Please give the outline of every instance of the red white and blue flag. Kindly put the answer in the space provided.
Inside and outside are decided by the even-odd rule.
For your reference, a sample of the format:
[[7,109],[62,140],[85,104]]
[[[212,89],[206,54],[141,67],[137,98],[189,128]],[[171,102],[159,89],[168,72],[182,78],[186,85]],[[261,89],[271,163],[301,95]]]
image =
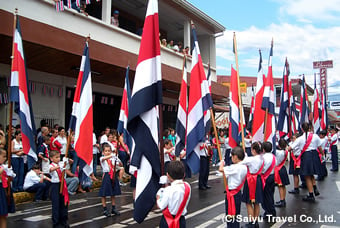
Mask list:
[[231,71],[230,90],[229,94],[230,100],[230,105],[229,126],[229,145],[232,149],[233,148],[239,145],[239,131],[240,117],[239,104],[238,89],[239,89],[237,77],[237,71],[231,65]]
[[156,202],[155,196],[159,188],[159,179],[161,174],[159,150],[159,109],[158,105],[162,103],[162,88],[161,65],[159,34],[158,0],[149,0],[144,25],[135,75],[129,111],[128,123],[127,128],[133,140],[131,155],[130,173],[134,174],[137,169],[136,188],[134,210],[134,219],[139,223],[143,222],[145,218]]
[[300,124],[299,126],[299,130],[301,130],[301,125],[305,122],[309,123],[309,109],[307,93],[305,81],[305,76],[303,75],[301,83],[301,89],[300,106],[300,121],[299,119]]
[[77,84],[74,96],[71,119],[69,128],[73,130],[74,134],[74,148],[78,155],[86,164],[83,169],[83,170],[88,177],[93,172],[92,165],[93,153],[92,155],[93,143],[93,113],[92,90],[91,72],[90,65],[89,50],[88,43],[86,42],[83,54],[81,61],[80,69],[78,77]]
[[22,140],[23,150],[25,154],[31,156],[36,162],[37,160],[36,147],[34,137],[36,133],[33,113],[32,109],[32,105],[30,95],[28,88],[28,78],[26,70],[24,53],[22,41],[21,30],[19,21],[19,17],[20,16],[16,15],[16,27],[13,36],[13,57],[11,70],[10,97],[10,101],[15,103],[15,110],[18,114],[20,119],[21,126]]
[[321,88],[321,107],[322,105],[321,111],[322,109],[321,118],[321,123],[320,121],[321,130],[327,130],[328,124],[327,106],[326,99],[325,90]]
[[[127,130],[127,124],[128,120],[129,106],[131,98],[131,92],[129,78],[129,65],[126,70],[125,84],[122,99],[120,113],[117,128],[118,133],[121,134],[123,133],[124,142],[128,147],[131,152],[132,141],[131,137],[128,131]],[[112,102],[113,104],[113,99]]]
[[56,10],[57,12],[64,11],[64,4],[63,0],[60,0],[56,2],[55,3]]
[[[204,110],[204,118],[205,132],[210,132],[211,128],[211,115],[210,110],[206,110],[205,112]],[[210,98],[211,100],[211,74],[210,63],[209,66],[207,74],[207,79],[209,90]]]
[[277,129],[279,131],[280,137],[284,136],[285,135],[291,136],[290,133],[291,133],[290,129],[289,116],[289,96],[288,91],[289,85],[288,86],[290,70],[288,62],[286,57],[284,69],[282,83],[280,101],[280,107],[278,120]]
[[184,54],[184,59],[182,75],[182,80],[179,98],[176,126],[176,135],[175,156],[179,156],[181,152],[185,147],[186,143],[186,136],[187,116],[187,108],[188,104],[187,91],[187,74],[186,61],[186,57]]
[[268,71],[267,76],[265,82],[265,86],[263,95],[262,108],[264,110],[268,110],[268,113],[267,118],[265,124],[265,129],[264,142],[267,141],[271,142],[273,146],[273,149],[275,149],[276,141],[275,142],[276,137],[275,118],[275,99],[276,97],[274,89],[273,80],[272,66],[273,48],[273,42],[272,40],[271,46],[268,65]]
[[264,133],[263,131],[264,127],[264,122],[265,112],[262,108],[261,109],[264,90],[264,82],[265,76],[263,72],[262,63],[262,55],[260,50],[259,52],[260,58],[257,79],[256,90],[255,99],[254,112],[254,116],[252,130],[253,141],[258,141],[262,142],[264,138]]
[[313,126],[314,132],[315,134],[319,134],[320,130],[320,115],[319,111],[320,107],[320,99],[318,90],[316,84],[316,74],[314,74],[314,88],[313,105]]
[[255,94],[254,87],[252,84],[252,93],[251,106],[250,110],[249,119],[247,126],[247,130],[250,132],[252,132],[252,128],[254,115],[255,97]]
[[203,66],[200,52],[197,39],[196,32],[194,27],[192,24],[193,46],[194,44],[192,55],[192,65],[190,81],[189,98],[188,114],[187,131],[187,146],[186,150],[187,154],[187,163],[191,170],[194,174],[198,173],[200,168],[200,157],[199,153],[200,149],[200,142],[205,142],[205,128],[206,124],[204,121],[204,112],[209,110],[213,106],[208,84],[204,70]]
[[291,135],[293,135],[297,133],[299,128],[299,113],[297,109],[293,95],[292,88],[292,83],[290,79],[289,84],[289,102],[290,106],[289,121],[291,128]]

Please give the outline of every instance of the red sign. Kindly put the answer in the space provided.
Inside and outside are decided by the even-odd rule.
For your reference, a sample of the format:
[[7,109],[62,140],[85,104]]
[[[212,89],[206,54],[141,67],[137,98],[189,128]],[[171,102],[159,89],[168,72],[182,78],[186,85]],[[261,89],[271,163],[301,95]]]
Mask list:
[[325,61],[319,61],[313,62],[313,69],[326,68],[333,68],[333,62],[332,60],[329,60]]

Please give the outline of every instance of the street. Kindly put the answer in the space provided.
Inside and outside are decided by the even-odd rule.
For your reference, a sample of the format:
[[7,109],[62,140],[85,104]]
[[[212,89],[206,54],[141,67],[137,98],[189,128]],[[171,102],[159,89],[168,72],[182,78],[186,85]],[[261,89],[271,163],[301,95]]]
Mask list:
[[[315,203],[302,202],[302,198],[308,191],[304,189],[300,190],[300,195],[292,195],[287,193],[286,201],[287,203],[287,208],[277,208],[277,216],[271,224],[264,221],[260,223],[260,227],[303,227],[314,228],[321,227],[323,228],[340,227],[340,182],[339,173],[329,172],[328,177],[323,181],[318,183],[318,185],[321,195],[317,197]],[[98,195],[98,190],[91,192],[70,196],[71,200],[69,208],[69,223],[71,227],[112,227],[116,228],[123,227],[157,227],[159,223],[162,212],[155,208],[148,216],[142,224],[137,224],[133,219],[132,189],[127,185],[122,188],[122,194],[116,198],[117,209],[121,212],[121,216],[113,216],[108,218],[102,215],[102,207]],[[222,177],[216,175],[216,171],[217,167],[210,167],[209,185],[213,188],[206,190],[198,190],[198,186],[197,175],[188,180],[192,188],[192,193],[186,217],[187,227],[224,227],[227,225],[223,222],[225,211],[224,204],[223,181]],[[25,203],[17,205],[17,213],[8,215],[8,227],[33,228],[52,227],[51,214],[51,205],[49,201],[44,202],[36,202]],[[245,204],[241,205],[241,216],[247,216]],[[279,197],[277,189],[275,191],[275,201],[278,201]],[[287,189],[288,192],[292,187],[292,183]],[[241,226],[245,226],[245,222],[241,222]],[[264,212],[261,207],[261,214]],[[109,201],[106,202],[110,205]]]

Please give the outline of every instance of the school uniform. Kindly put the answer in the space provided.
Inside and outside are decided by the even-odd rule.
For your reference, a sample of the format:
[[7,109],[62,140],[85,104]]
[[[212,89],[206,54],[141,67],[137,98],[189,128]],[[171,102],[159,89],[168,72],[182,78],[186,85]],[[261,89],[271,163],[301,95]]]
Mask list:
[[298,176],[300,173],[300,164],[298,164],[297,160],[300,154],[301,154],[301,150],[300,147],[297,147],[293,148],[292,146],[293,142],[290,142],[289,145],[292,149],[292,151],[290,153],[289,171],[289,174],[292,175]]
[[228,136],[225,140],[225,146],[226,150],[224,159],[225,161],[225,165],[229,165],[232,164],[231,155],[231,149],[232,149],[229,144],[229,138]]
[[190,185],[182,180],[174,180],[171,185],[165,188],[161,188],[156,194],[160,197],[157,201],[157,205],[162,211],[163,215],[161,219],[159,227],[161,228],[172,227],[179,227],[181,228],[186,227],[185,215],[187,214],[187,208],[190,198],[191,193],[191,189]]
[[250,157],[253,156],[251,152],[251,148],[252,140],[247,138],[244,139],[245,145],[245,150],[246,154]]
[[255,156],[249,157],[245,157],[245,159],[240,163],[247,166],[249,171],[247,174],[247,179],[244,185],[242,197],[242,202],[249,203],[254,203],[258,204],[263,202],[263,188],[261,178],[261,173],[264,166],[264,162],[262,156],[263,155],[257,155]]
[[52,217],[53,227],[62,226],[67,226],[68,216],[68,210],[69,198],[66,181],[64,180],[62,189],[62,193],[60,195],[60,187],[62,176],[62,172],[64,168],[64,162],[59,162],[59,164],[52,162],[50,165],[50,169],[55,166],[59,165],[60,169],[55,170],[50,172],[51,178],[50,193],[50,197],[52,205]]
[[41,178],[34,170],[30,170],[26,175],[24,183],[24,190],[31,193],[36,193],[34,199],[34,201],[41,200],[46,200],[48,196],[48,194],[49,186],[45,184],[47,183],[41,182],[40,183]]
[[284,150],[277,149],[276,152],[276,164],[274,173],[275,183],[276,184],[279,186],[285,186],[290,184],[289,178],[287,172],[285,165],[285,162],[288,156],[288,151]]
[[[323,180],[328,174],[327,168],[326,165],[326,161],[325,157],[320,156],[321,164],[321,171],[320,176],[319,174],[317,180]],[[325,155],[326,153],[325,149],[326,147],[326,143],[327,145],[328,141],[327,137],[323,137],[325,138],[320,138],[321,144],[321,148],[323,149],[324,153]]]
[[44,174],[48,174],[50,173],[49,168],[50,163],[49,160],[49,146],[47,144],[43,143],[43,144],[39,146],[37,151],[39,156],[40,155],[43,156],[43,157],[48,159],[48,161],[44,161],[43,159],[39,158],[40,163],[41,165],[41,169]]
[[4,168],[4,169],[1,175],[0,176],[0,216],[7,216],[9,212],[10,213],[15,213],[15,205],[12,191],[11,190],[10,196],[10,200],[9,205],[7,199],[6,192],[8,187],[7,178],[10,177],[15,177],[16,175],[11,168],[10,170],[7,165],[0,165],[0,166]]
[[[120,162],[119,158],[115,155],[113,155],[113,157],[109,159],[105,160],[104,161],[104,157],[100,157],[100,162],[103,172],[102,184],[100,188],[98,196],[102,197],[120,195],[121,191],[118,178],[117,177],[117,173],[114,173],[114,166],[119,164]],[[117,168],[116,171],[118,170]]]
[[205,148],[206,144],[204,143],[200,143],[199,145],[200,153],[199,151],[200,158],[200,162],[199,181],[199,189],[203,190],[209,188],[208,184],[209,168],[209,161],[207,156],[208,156]]
[[[11,161],[13,169],[13,171],[16,175],[12,182],[12,188],[13,192],[22,191],[23,191],[24,177],[24,160],[23,156],[19,156],[13,153],[12,153],[11,157]],[[22,143],[22,141],[18,142],[17,141],[16,139],[13,139],[14,145],[14,150],[18,150],[23,148]]]
[[[186,156],[186,154],[181,160],[184,165],[185,169],[185,178],[191,178],[192,174],[190,168],[187,163]],[[181,154],[185,153],[185,150],[183,150],[182,149]]]
[[263,153],[264,166],[263,168],[261,177],[263,186],[263,197],[264,195],[262,206],[265,212],[264,211],[264,216],[269,215],[276,216],[276,212],[274,204],[274,194],[275,188],[274,173],[276,161],[275,155],[271,153],[265,153],[264,155]]
[[170,155],[167,153],[166,152],[170,150],[169,148],[169,150],[165,148],[163,148],[164,152],[164,172],[166,175],[167,171],[167,167],[171,160],[171,158],[172,152],[170,152],[171,155]]
[[330,138],[330,147],[331,153],[332,167],[331,171],[338,171],[338,151],[337,146],[338,138],[337,134],[332,134]]
[[[237,163],[238,164],[233,164],[229,166],[224,167],[224,174],[226,177],[228,181],[228,189],[226,189],[225,209],[227,215],[235,216],[240,214],[241,207],[241,203],[242,195],[241,190],[246,180],[248,170],[247,166],[243,164]],[[227,227],[233,228],[237,228],[241,225],[235,220],[227,223]]]

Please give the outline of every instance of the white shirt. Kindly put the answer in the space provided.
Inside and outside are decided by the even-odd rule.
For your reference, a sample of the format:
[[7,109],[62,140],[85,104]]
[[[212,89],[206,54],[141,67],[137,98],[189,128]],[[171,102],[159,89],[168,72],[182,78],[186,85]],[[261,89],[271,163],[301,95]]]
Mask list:
[[[107,160],[104,160],[104,157],[102,157],[100,158],[100,162],[103,172],[103,173],[108,172],[110,172],[110,168],[108,163]],[[113,165],[117,164],[115,165],[117,165],[121,162],[119,158],[118,158],[114,153],[112,158],[110,158],[110,159]]]
[[330,143],[333,143],[335,140],[335,144],[333,145],[337,145],[337,141],[338,139],[337,134],[335,134],[329,138],[331,139]]
[[262,155],[254,155],[256,156],[246,157],[245,157],[243,161],[240,162],[240,164],[244,164],[244,165],[248,166],[249,170],[250,173],[253,174],[257,173],[260,169],[263,163],[263,160]]
[[108,140],[107,134],[106,136],[105,134],[101,136],[100,140],[100,144],[102,144],[109,141]]
[[239,163],[235,164],[233,164],[229,166],[224,167],[224,173],[228,180],[228,187],[230,190],[235,189],[242,183],[247,174],[247,166],[243,164]]
[[[306,143],[306,133],[304,133],[299,137],[291,144],[291,147],[294,151],[297,147],[298,148],[302,151],[302,150]],[[312,140],[309,146],[307,147],[306,151],[315,150],[320,146],[321,146],[321,141],[318,135],[311,133],[309,134],[313,134]],[[308,134],[307,137],[308,139]],[[295,156],[295,153],[294,154]]]
[[96,143],[97,145],[97,139],[95,133],[93,133],[93,154],[95,154],[99,153],[99,151],[98,147],[95,146]]
[[252,140],[247,138],[244,138],[245,146],[246,148],[250,148],[252,143]]
[[[55,171],[50,172],[51,178],[51,183],[59,183],[60,181],[57,171],[58,170],[53,170]],[[65,168],[64,167],[65,163],[64,163],[65,159],[63,159],[64,161],[60,161],[59,164],[57,164],[53,162],[49,165],[50,170],[51,168],[56,166],[59,165],[61,173]]]
[[[160,197],[160,198],[157,202],[158,207],[162,210],[163,210],[167,207],[172,215],[176,215],[181,204],[183,200],[185,191],[185,188],[183,180],[176,180],[171,183],[171,185],[165,188],[161,188],[157,193]],[[186,215],[187,211],[187,207],[190,200],[191,192],[191,188],[189,184],[190,190],[189,197],[186,203],[186,205],[183,211],[182,215]]]
[[196,148],[199,152],[199,155],[202,156],[206,157],[207,155],[205,146],[207,146],[202,142],[201,142],[196,146],[195,150]]
[[321,143],[320,147],[321,146],[324,151],[326,146],[326,145],[328,142],[328,141],[327,137],[323,137],[325,138],[320,138]]
[[277,149],[276,152],[276,156],[275,154],[276,160],[276,166],[278,166],[285,158],[286,152],[285,150],[281,150]]
[[[164,164],[166,162],[170,162],[171,160],[169,154],[165,152],[172,150],[170,149],[172,148],[168,149],[164,148]],[[173,151],[174,153],[174,150],[169,153],[173,155],[174,155]]]
[[[18,142],[17,141],[16,139],[13,139],[14,144],[14,148],[12,149],[17,150],[19,150],[23,148],[22,141]],[[12,152],[12,157],[15,158],[20,158],[23,156],[19,156],[13,153]]]
[[[264,160],[264,166],[262,171],[262,175],[263,174],[269,169],[271,165],[273,160],[276,157],[270,152],[268,153],[264,153],[262,156]],[[274,171],[275,165],[271,172],[270,174],[274,174]]]
[[229,145],[229,138],[228,136],[225,140],[225,144],[224,142],[225,146],[226,149],[231,149],[231,147]]
[[40,175],[39,177],[36,172],[32,170],[30,170],[26,175],[24,182],[23,189],[25,190],[34,185],[35,184],[39,183],[41,178],[40,179]]
[[58,135],[56,138],[56,139],[62,146],[62,148],[60,150],[61,154],[64,155],[65,155],[67,143],[67,139],[66,137],[62,137]]

